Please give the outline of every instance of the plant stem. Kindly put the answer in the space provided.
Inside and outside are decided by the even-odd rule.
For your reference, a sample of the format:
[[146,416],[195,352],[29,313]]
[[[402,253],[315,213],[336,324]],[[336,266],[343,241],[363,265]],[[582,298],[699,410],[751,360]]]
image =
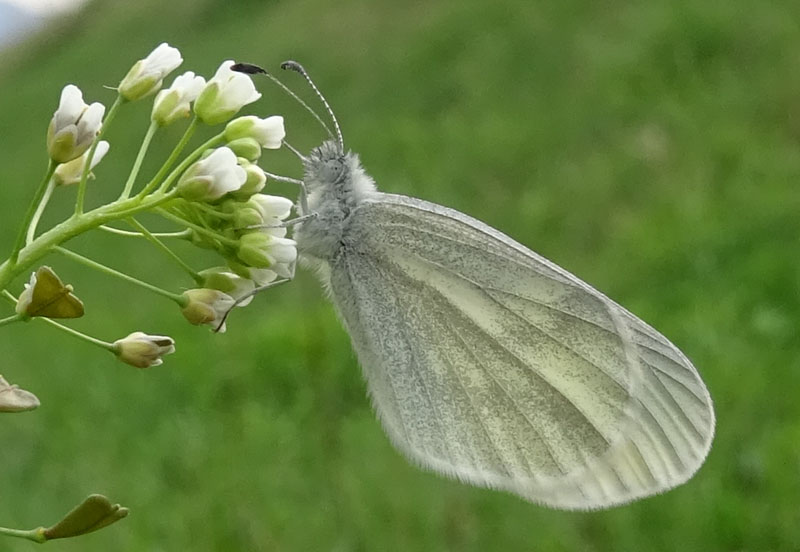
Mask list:
[[0,319],[0,326],[6,325],[12,323],[20,321],[24,318],[24,316],[20,314],[16,314],[2,319]]
[[159,191],[165,192],[178,176],[180,176],[188,167],[208,149],[224,141],[224,133],[220,133],[202,144],[179,164],[177,168],[173,170],[160,186]]
[[173,164],[174,164],[192,137],[199,125],[199,119],[194,117],[187,128],[180,140],[173,150],[168,158],[155,176],[138,195],[143,197],[154,189],[165,178]]
[[38,319],[75,337],[109,351],[116,352],[113,344],[88,335],[60,323],[54,320],[44,317],[35,317]]
[[46,192],[47,187],[58,164],[50,159],[46,173],[35,193],[33,200],[29,206],[24,218],[11,254],[9,261],[12,266],[16,264],[20,251],[24,245],[28,226],[29,226],[35,214],[37,208]]
[[125,185],[122,193],[119,198],[119,199],[123,200],[129,197],[135,181],[137,177],[144,159],[149,148],[152,139],[159,126],[155,121],[152,121],[147,131],[134,163],[132,170]]
[[182,307],[186,305],[186,299],[181,295],[173,293],[116,270],[76,253],[59,246],[54,246],[53,250],[80,263],[104,273],[137,285],[155,293],[161,295],[174,301]]
[[161,208],[159,208],[155,211],[162,216],[179,224],[192,229],[199,233],[206,235],[226,245],[233,247],[237,247],[239,242],[221,235],[213,231],[196,224],[190,222],[169,212]]
[[201,203],[195,202],[191,203],[185,200],[182,201],[190,208],[194,208],[209,214],[209,215],[225,220],[230,220],[234,218],[234,215],[231,213],[224,213],[220,211],[209,205]]
[[83,214],[84,202],[88,176],[91,170],[91,163],[95,153],[98,144],[102,139],[108,127],[113,120],[119,108],[123,102],[122,96],[118,95],[105,117],[100,129],[91,146],[84,165],[76,199],[75,214],[77,216]]
[[[150,210],[174,198],[174,193],[162,194],[155,193],[143,199],[135,198],[109,204],[98,208],[79,216],[73,216],[63,221],[39,236],[33,242],[18,250],[16,262],[9,259],[0,263],[0,289],[6,289],[13,279],[30,268],[33,264],[51,251],[53,247],[65,243],[74,237],[104,224],[129,217],[144,211]],[[24,242],[24,232],[22,236]]]
[[[140,232],[136,232],[119,229],[105,225],[102,225],[97,228],[103,231],[114,234],[131,237],[146,237]],[[186,229],[178,232],[153,232],[152,235],[156,237],[165,238],[189,238],[191,234],[191,229]]]
[[51,176],[42,198],[39,202],[36,210],[29,224],[27,231],[25,243],[28,244],[32,242],[35,237],[36,230],[40,219],[44,212],[48,204],[56,184],[55,180]]
[[48,540],[44,534],[44,528],[39,528],[31,530],[19,530],[0,527],[0,535],[21,538],[33,541],[39,543],[43,543]]
[[[92,344],[99,346],[102,348],[115,352],[113,344],[109,343],[80,332],[53,320],[45,317],[34,317],[34,319],[39,320],[68,333],[73,336],[77,337]],[[4,297],[8,299],[11,303],[16,304],[19,300],[12,294],[6,290],[3,290],[2,293]]]
[[201,284],[203,282],[203,278],[189,265],[184,261],[165,244],[134,218],[130,216],[127,220],[134,228],[138,229],[145,238],[157,247],[180,266],[197,284]]

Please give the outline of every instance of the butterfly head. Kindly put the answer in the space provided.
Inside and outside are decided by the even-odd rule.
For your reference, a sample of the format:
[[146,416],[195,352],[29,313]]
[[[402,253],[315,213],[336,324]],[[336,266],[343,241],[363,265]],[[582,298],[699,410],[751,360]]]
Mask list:
[[304,162],[305,168],[304,180],[310,192],[321,185],[333,186],[347,179],[354,166],[358,166],[358,161],[355,155],[351,153],[344,153],[337,142],[333,140],[324,141],[319,147],[313,149]]

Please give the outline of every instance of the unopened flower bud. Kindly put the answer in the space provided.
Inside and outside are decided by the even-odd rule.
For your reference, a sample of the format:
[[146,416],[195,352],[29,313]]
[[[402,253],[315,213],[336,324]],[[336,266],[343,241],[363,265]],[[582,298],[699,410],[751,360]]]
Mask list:
[[47,133],[47,144],[48,152],[52,160],[58,163],[64,163],[72,160],[83,154],[89,147],[99,132],[106,107],[96,102],[88,106],[83,100],[82,92],[77,86],[69,84],[62,91],[59,106],[52,118]]
[[227,143],[227,145],[239,158],[243,158],[251,162],[256,162],[260,157],[262,152],[262,148],[256,140],[252,138],[240,138]]
[[[184,317],[191,323],[197,325],[207,324],[216,329],[220,324],[225,316],[234,305],[235,299],[223,292],[218,290],[203,288],[186,290],[183,295],[188,301],[182,310]],[[225,326],[223,323],[219,331],[225,332]]]
[[262,95],[257,92],[249,75],[231,70],[234,61],[229,60],[222,63],[215,75],[207,84],[197,99],[194,106],[196,115],[206,124],[211,125],[219,124],[228,120],[236,114],[242,107],[259,99]]
[[170,88],[160,91],[155,99],[151,116],[152,120],[161,126],[165,126],[190,115],[191,102],[195,100],[205,85],[205,78],[196,75],[192,72],[187,72],[175,78]]
[[295,240],[277,237],[261,231],[255,231],[241,236],[237,253],[239,259],[251,266],[257,268],[270,268],[279,263],[291,263],[295,261],[297,256]]
[[146,368],[163,364],[162,356],[176,352],[174,342],[170,337],[165,336],[149,335],[142,332],[135,332],[113,343],[115,353],[120,360],[138,368]]
[[237,164],[237,159],[233,152],[225,146],[214,150],[211,154],[190,166],[180,178],[176,187],[179,194],[187,200],[207,202],[217,200],[229,192],[237,190],[244,184],[247,178],[246,171]]
[[[80,182],[89,152],[87,151],[80,157],[68,162],[58,165],[53,175],[56,185],[62,186],[76,184]],[[102,160],[109,150],[110,146],[108,142],[104,140],[98,143],[94,153],[90,167],[90,171],[94,169],[98,163]],[[93,177],[91,171],[88,177]]]
[[253,226],[257,226],[263,223],[263,219],[258,209],[245,203],[233,212],[233,218],[232,220],[234,228],[239,229],[245,229]]
[[[255,283],[251,280],[234,273],[224,267],[217,267],[201,271],[200,274],[204,279],[202,285],[206,288],[222,291],[236,300],[247,296],[255,289]],[[250,303],[253,297],[248,297],[239,303],[238,302],[237,306],[243,307]]]
[[246,179],[244,184],[237,190],[231,193],[231,196],[241,201],[245,200],[262,190],[265,186],[267,178],[265,172],[259,166],[242,159],[239,160],[240,164],[244,169],[246,173]]
[[284,127],[284,120],[282,116],[271,116],[263,119],[256,116],[247,116],[239,117],[228,124],[225,129],[225,137],[227,141],[231,141],[243,138],[251,138],[256,140],[260,146],[266,149],[279,149],[286,134]]
[[162,43],[150,53],[147,57],[136,62],[119,85],[119,92],[127,101],[133,101],[147,96],[157,91],[162,85],[164,77],[177,68],[183,60],[179,51],[165,43]]

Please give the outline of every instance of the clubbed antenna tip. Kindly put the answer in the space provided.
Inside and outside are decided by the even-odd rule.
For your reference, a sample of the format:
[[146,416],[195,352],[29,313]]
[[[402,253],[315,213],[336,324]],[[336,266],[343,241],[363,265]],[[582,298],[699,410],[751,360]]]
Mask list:
[[340,127],[336,118],[329,104],[323,95],[314,83],[307,72],[300,63],[288,59],[281,64],[281,68],[285,70],[290,70],[298,73],[302,75],[322,102],[334,125],[339,145],[342,152],[344,152],[344,148],[343,139]]
[[259,66],[254,64],[246,63],[236,63],[231,66],[231,70],[247,74],[267,74],[266,70]]

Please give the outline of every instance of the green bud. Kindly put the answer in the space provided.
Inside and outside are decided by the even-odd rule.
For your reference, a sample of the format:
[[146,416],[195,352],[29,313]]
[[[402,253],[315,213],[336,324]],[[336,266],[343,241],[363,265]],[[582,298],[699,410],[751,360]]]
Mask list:
[[241,229],[263,224],[263,219],[259,210],[256,207],[245,204],[243,206],[235,211],[233,220],[234,228]]
[[249,161],[254,162],[260,158],[263,150],[259,143],[253,138],[246,137],[234,140],[227,143],[228,147],[233,150],[236,155]]
[[43,534],[47,540],[51,540],[78,536],[93,532],[112,524],[127,516],[130,511],[126,508],[122,507],[118,504],[113,504],[104,496],[96,494],[88,497],[65,516],[61,521],[49,528],[43,530]]
[[181,110],[183,98],[179,90],[162,90],[158,95],[150,118],[160,126],[165,126],[173,122],[178,119],[183,118],[189,115],[188,104],[185,111]]
[[166,75],[170,73],[181,64],[183,60],[179,51],[165,43],[162,43],[150,53],[147,57],[136,62],[119,85],[119,94],[128,101],[134,101],[147,96],[159,90]]
[[[235,300],[227,294],[218,290],[203,288],[198,289],[191,289],[184,292],[183,295],[187,301],[185,306],[182,309],[182,313],[189,322],[196,325],[208,324],[217,329],[228,312],[234,306]],[[225,332],[224,323],[218,331]]]
[[83,144],[79,149],[75,146],[77,137],[75,133],[69,132],[56,133],[54,122],[52,120],[48,127],[47,136],[47,146],[50,157],[57,162],[61,163],[69,161],[78,157],[89,148],[90,143]]
[[242,187],[235,191],[231,194],[233,198],[243,201],[260,192],[265,186],[267,177],[264,171],[257,165],[248,162],[242,163],[239,164],[245,169],[246,175],[246,179]]
[[237,259],[231,256],[227,256],[225,260],[227,264],[231,271],[240,276],[247,279],[252,279],[250,278],[251,272],[251,268],[243,264]]
[[[251,293],[255,287],[254,282],[249,279],[232,272],[225,267],[215,267],[199,272],[203,279],[203,287],[211,289],[215,289],[223,292],[237,300]],[[250,298],[239,303],[239,306],[244,306],[250,302]]]
[[119,88],[119,92],[127,101],[133,101],[147,96],[158,90],[161,86],[162,82],[158,75],[153,74],[144,76],[140,75],[145,64],[144,60],[138,60],[134,65],[120,84]]
[[195,101],[194,108],[195,113],[200,119],[204,123],[211,126],[227,121],[237,113],[239,108],[226,106],[220,97],[220,85],[215,82],[209,82]]
[[266,252],[271,240],[271,236],[261,232],[251,232],[241,236],[237,255],[245,264],[258,268],[269,268],[272,264],[272,259],[268,256]]

